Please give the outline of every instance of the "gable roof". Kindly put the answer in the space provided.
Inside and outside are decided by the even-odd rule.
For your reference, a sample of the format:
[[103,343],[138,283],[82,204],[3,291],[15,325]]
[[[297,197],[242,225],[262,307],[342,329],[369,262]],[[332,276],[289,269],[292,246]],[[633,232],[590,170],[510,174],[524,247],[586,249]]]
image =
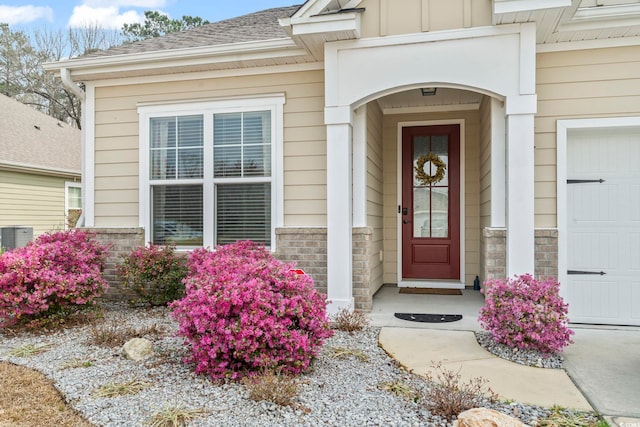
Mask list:
[[0,167],[7,167],[53,174],[74,175],[81,175],[81,131],[40,112],[16,100],[0,94],[0,109],[3,113],[0,122]]
[[133,54],[169,50],[221,45],[227,44],[282,39],[290,38],[279,23],[279,18],[286,18],[292,15],[299,9],[300,5],[273,8],[221,21],[208,24],[189,30],[171,33],[161,36],[133,43],[129,43],[83,56],[85,58]]

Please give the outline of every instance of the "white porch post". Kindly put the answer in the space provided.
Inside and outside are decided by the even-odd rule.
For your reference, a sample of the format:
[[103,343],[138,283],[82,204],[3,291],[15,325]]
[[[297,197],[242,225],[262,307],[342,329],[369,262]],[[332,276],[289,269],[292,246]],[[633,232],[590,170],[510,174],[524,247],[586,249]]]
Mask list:
[[512,114],[507,116],[507,240],[506,269],[507,276],[527,273],[534,274],[535,259],[534,242],[534,162],[534,114]]
[[352,183],[352,113],[350,107],[335,107],[325,109],[325,121],[327,125],[327,262],[327,291],[330,304],[328,308],[329,314],[335,314],[342,308],[353,308],[354,304],[352,289],[352,231],[353,217],[352,200],[353,196]]
[[353,227],[365,227],[367,224],[367,139],[366,133],[367,119],[367,108],[366,105],[355,110],[353,117],[353,166]]
[[505,159],[506,155],[505,130],[505,111],[503,103],[497,99],[491,98],[491,133],[492,137],[491,142],[491,222],[490,224],[492,228],[506,228],[506,209],[505,205],[506,201],[506,163]]

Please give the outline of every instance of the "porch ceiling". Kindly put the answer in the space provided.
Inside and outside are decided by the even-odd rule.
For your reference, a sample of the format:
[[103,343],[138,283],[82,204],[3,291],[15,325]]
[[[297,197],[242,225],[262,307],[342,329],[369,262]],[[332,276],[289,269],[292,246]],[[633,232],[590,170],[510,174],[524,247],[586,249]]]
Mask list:
[[562,42],[568,42],[617,38],[636,37],[640,36],[640,0],[571,0],[571,6],[545,9],[538,9],[494,14],[494,24],[503,24],[537,22],[537,44],[550,44]]
[[438,108],[456,110],[461,110],[478,109],[483,95],[479,93],[464,90],[448,88],[437,88],[436,94],[432,96],[423,96],[420,89],[413,89],[385,96],[377,100],[378,103],[383,112],[389,113],[403,109],[412,108],[430,108],[434,109]]

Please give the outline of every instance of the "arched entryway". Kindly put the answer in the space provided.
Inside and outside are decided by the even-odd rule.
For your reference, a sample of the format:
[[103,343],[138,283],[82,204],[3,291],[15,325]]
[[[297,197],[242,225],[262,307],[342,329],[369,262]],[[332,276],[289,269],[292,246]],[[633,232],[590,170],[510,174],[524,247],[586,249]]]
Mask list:
[[[468,112],[457,97],[471,97],[477,124],[484,126],[485,144],[491,155],[487,174],[491,203],[484,226],[507,229],[506,275],[533,271],[534,230],[533,217],[533,116],[535,112],[535,46],[532,27],[518,25],[500,29],[490,28],[456,32],[449,38],[427,34],[340,42],[327,45],[326,54],[327,193],[328,239],[328,291],[332,312],[348,305],[364,309],[373,287],[391,273],[390,246],[385,240],[396,223],[396,279],[438,279],[456,281],[455,286],[464,286],[475,271],[468,271],[467,212],[465,170]],[[402,183],[402,172],[414,169],[416,160],[442,149],[438,147],[445,136],[447,140],[446,157],[451,163],[446,182],[452,185],[429,185],[420,198],[432,205],[427,212],[422,205],[417,210],[413,194],[411,207],[402,201],[417,187]],[[447,272],[411,271],[404,258],[411,250],[416,261],[457,257]],[[417,239],[412,248],[403,236],[403,220],[410,221],[413,232],[404,234],[414,236],[419,219],[419,234],[440,240],[430,247],[421,246]],[[388,160],[389,134],[393,134],[396,150],[396,192],[386,178],[389,174]],[[443,231],[444,222],[434,223],[443,213],[441,200],[446,187],[447,200],[460,198],[457,212],[448,212],[447,232]],[[386,187],[382,192],[382,215],[378,212],[372,182]],[[440,104],[427,100],[432,89],[440,92]],[[376,137],[381,138],[381,153],[375,154]],[[445,249],[441,243],[443,234],[450,238]],[[476,209],[473,220],[479,224],[480,211]],[[382,168],[376,166],[376,155],[382,159]],[[435,159],[423,159],[431,168]]]

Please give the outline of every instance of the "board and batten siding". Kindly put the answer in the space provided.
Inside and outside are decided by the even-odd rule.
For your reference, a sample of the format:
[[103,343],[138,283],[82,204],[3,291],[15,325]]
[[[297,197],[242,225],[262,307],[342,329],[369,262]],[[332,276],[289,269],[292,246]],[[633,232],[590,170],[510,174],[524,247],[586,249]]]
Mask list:
[[370,295],[374,294],[383,284],[383,263],[379,256],[383,251],[383,167],[383,143],[382,132],[383,114],[377,102],[369,102],[367,106],[367,171],[366,175],[367,185],[367,225],[373,228],[372,244],[370,260],[371,271],[370,280]]
[[464,283],[469,286],[473,284],[473,280],[480,271],[480,186],[479,182],[480,172],[479,166],[480,146],[479,136],[480,116],[479,111],[467,111],[463,112],[425,113],[385,115],[383,121],[383,146],[384,230],[384,283],[396,283],[398,271],[397,259],[398,243],[397,229],[398,213],[398,187],[397,154],[398,122],[414,122],[465,119],[465,150],[460,160],[464,163],[465,180],[464,184],[465,238],[464,246],[465,256],[465,272]]
[[491,0],[365,0],[358,6],[363,8],[361,28],[363,37],[375,37],[425,32],[466,28],[492,25],[492,7]]
[[211,100],[222,98],[277,93],[285,93],[284,118],[284,218],[285,226],[326,226],[326,129],[324,125],[324,74],[322,70],[246,76],[215,78],[140,84],[119,85],[115,84],[95,88],[95,227],[139,226],[138,183],[139,138],[137,104],[147,102],[187,102]]
[[623,47],[544,53],[537,54],[537,80],[538,112],[535,119],[535,174],[536,178],[535,191],[535,224],[537,228],[557,227],[556,202],[556,120],[640,116],[640,46]]
[[33,233],[34,237],[50,231],[64,230],[66,221],[65,208],[65,182],[73,180],[64,178],[0,170],[0,227],[15,226],[33,227]]

